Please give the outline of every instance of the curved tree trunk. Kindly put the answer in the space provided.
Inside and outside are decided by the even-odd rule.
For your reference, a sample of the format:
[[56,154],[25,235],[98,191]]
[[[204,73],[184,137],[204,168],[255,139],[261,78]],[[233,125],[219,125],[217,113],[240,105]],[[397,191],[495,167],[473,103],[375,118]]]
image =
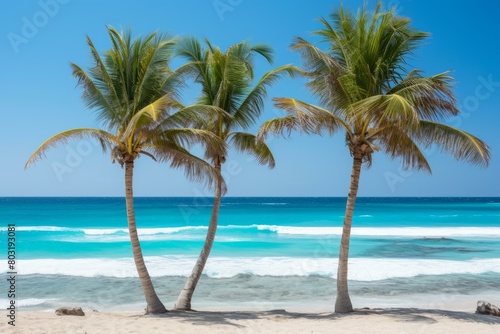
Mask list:
[[217,178],[215,187],[213,207],[210,221],[204,245],[195,265],[190,276],[186,282],[175,304],[174,309],[179,310],[191,310],[191,302],[195,289],[203,271],[211,250],[214,240],[217,228],[219,211],[220,207],[222,190],[222,186],[221,165],[218,161],[215,166],[217,174]]
[[127,161],[125,164],[125,176],[126,198],[126,202],[128,225],[134,260],[136,267],[145,296],[147,304],[146,310],[146,314],[151,313],[155,314],[158,313],[165,313],[167,310],[159,299],[156,293],[145,264],[141,249],[136,226],[133,198],[133,175],[134,161]]
[[349,247],[353,213],[357,194],[362,162],[362,154],[360,150],[356,148],[353,155],[354,156],[350,183],[350,188],[347,201],[340,249],[337,276],[337,296],[335,306],[335,313],[345,313],[352,312],[353,309],[348,290],[348,265]]

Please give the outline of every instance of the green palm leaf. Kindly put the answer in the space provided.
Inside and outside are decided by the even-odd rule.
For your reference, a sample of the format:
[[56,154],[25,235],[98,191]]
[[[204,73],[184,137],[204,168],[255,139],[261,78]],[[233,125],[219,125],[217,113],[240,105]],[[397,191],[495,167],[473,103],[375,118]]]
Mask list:
[[255,157],[259,164],[267,165],[271,168],[275,168],[275,161],[271,151],[269,147],[265,143],[256,141],[256,136],[251,134],[242,132],[233,132],[228,137],[228,143],[235,147],[238,151],[250,154]]
[[378,142],[385,152],[387,154],[393,159],[400,159],[402,163],[402,170],[423,170],[431,173],[431,169],[429,164],[423,153],[418,146],[406,132],[395,126],[389,126],[382,129],[377,135]]
[[[145,151],[149,153],[149,155],[153,156],[160,162],[169,162],[171,168],[183,170],[186,178],[194,182],[198,182],[202,183],[207,187],[213,188],[218,175],[217,171],[206,161],[192,154],[181,146],[176,146],[175,142],[170,142],[168,146],[164,145],[148,145],[144,147]],[[226,189],[224,181],[222,180],[223,193],[225,193]]]
[[130,120],[127,125],[120,137],[120,141],[126,142],[133,139],[134,134],[138,133],[138,129],[148,128],[150,123],[156,122],[161,115],[162,114],[166,113],[168,109],[172,104],[176,105],[177,102],[172,100],[170,97],[170,94],[166,94],[150,104],[146,106],[135,114]]
[[[414,128],[418,126],[419,122],[419,117],[417,110],[409,100],[397,94],[392,94],[388,95],[374,95],[352,104],[349,113],[352,123],[362,123],[377,124],[377,126],[383,126],[387,124],[410,128]],[[366,110],[370,110],[370,114],[367,114]]]
[[328,109],[342,111],[342,107],[346,105],[350,102],[350,98],[347,94],[347,89],[341,85],[339,78],[347,75],[347,70],[344,65],[339,61],[309,42],[297,36],[292,43],[292,49],[298,51],[304,62],[304,67],[310,77],[310,81],[306,85],[311,91],[315,95],[319,98],[321,105]]
[[38,160],[45,157],[46,151],[57,146],[57,145],[66,144],[73,139],[95,139],[99,141],[104,151],[109,148],[110,149],[118,143],[115,136],[108,132],[100,129],[86,128],[78,128],[76,129],[66,130],[49,138],[40,145],[30,157],[26,163],[25,168],[28,168]]
[[425,147],[429,147],[435,144],[443,150],[450,153],[456,160],[464,160],[472,164],[487,167],[490,159],[490,148],[485,142],[466,132],[443,124],[429,121],[421,121],[418,131],[412,134],[416,141]]
[[347,131],[350,131],[348,125],[341,119],[327,110],[299,100],[290,98],[274,98],[275,106],[291,114],[282,118],[278,118],[265,122],[260,128],[257,136],[260,141],[270,134],[290,135],[291,131],[296,130],[308,134],[318,134],[325,130],[331,134],[342,128]]
[[398,83],[387,92],[388,95],[395,94],[403,97],[411,103],[418,113],[420,118],[433,121],[437,121],[449,118],[451,116],[456,116],[459,112],[457,107],[455,98],[452,91],[452,86],[453,78],[449,77],[447,72],[428,77],[422,77],[418,71],[413,71],[404,79]]
[[226,142],[213,133],[213,132],[201,129],[185,128],[174,128],[165,130],[156,134],[155,139],[153,142],[156,147],[173,145],[173,147],[184,147],[189,148],[198,144],[205,146],[206,151],[210,151],[210,155],[206,154],[208,158],[215,156],[222,156],[226,154]]
[[166,128],[179,127],[185,127],[190,126],[196,128],[201,128],[207,126],[207,124],[214,124],[216,121],[221,120],[229,123],[234,121],[234,117],[219,107],[211,105],[205,105],[196,104],[189,106],[183,106],[174,114],[162,121],[161,125]]
[[241,104],[234,115],[234,118],[237,123],[237,125],[243,129],[247,129],[257,121],[261,114],[264,107],[264,101],[267,96],[267,88],[276,82],[286,74],[293,78],[296,74],[301,73],[299,69],[292,65],[285,65],[279,67],[264,74],[259,81],[248,94],[245,99]]

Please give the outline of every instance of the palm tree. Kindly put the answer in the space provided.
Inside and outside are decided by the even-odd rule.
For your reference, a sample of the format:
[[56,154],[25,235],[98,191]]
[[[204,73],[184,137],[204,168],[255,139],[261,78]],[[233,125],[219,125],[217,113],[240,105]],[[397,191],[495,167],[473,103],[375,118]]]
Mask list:
[[[260,164],[264,164],[272,168],[276,165],[272,154],[266,143],[257,143],[254,135],[240,130],[247,130],[256,123],[264,108],[264,99],[267,95],[267,88],[285,74],[293,76],[297,69],[290,65],[281,66],[264,74],[252,88],[252,84],[254,77],[254,55],[258,54],[264,57],[268,62],[272,64],[272,50],[266,45],[252,45],[247,42],[242,42],[231,46],[224,52],[213,46],[206,40],[206,49],[203,48],[198,40],[188,37],[179,43],[178,54],[193,64],[192,73],[195,82],[201,85],[202,92],[198,100],[199,104],[213,106],[224,111],[231,116],[222,118],[220,113],[215,115],[209,120],[192,126],[209,130],[223,142],[241,152],[252,154]],[[197,261],[176,302],[175,309],[182,310],[191,310],[191,300],[197,284],[200,278],[212,247],[216,232],[221,198],[225,190],[221,173],[222,166],[226,160],[226,156],[215,150],[208,148],[205,153],[205,159],[210,161],[217,174],[215,181],[214,199],[212,212],[205,242]]]
[[167,35],[152,34],[133,40],[130,31],[120,33],[111,27],[107,28],[113,47],[101,57],[88,36],[87,42],[91,52],[93,64],[87,71],[75,64],[71,64],[73,74],[83,88],[83,99],[87,106],[97,112],[97,119],[108,129],[80,128],[64,131],[49,138],[35,151],[26,164],[26,168],[39,159],[45,156],[45,152],[58,144],[64,144],[75,138],[89,138],[99,140],[104,151],[110,149],[112,161],[125,167],[125,189],[128,226],[134,260],[147,302],[146,313],[162,313],[167,311],[156,293],[143,258],[136,226],[133,198],[133,177],[134,161],[143,154],[159,161],[170,161],[172,167],[185,167],[185,172],[190,179],[211,181],[215,172],[207,162],[190,154],[184,146],[204,141],[211,141],[211,147],[214,151],[223,150],[223,145],[217,145],[218,141],[213,134],[207,131],[178,127],[186,118],[197,117],[206,110],[199,106],[184,107],[173,98],[177,97],[182,68],[172,73],[169,66],[176,40]]
[[410,71],[406,61],[413,51],[428,34],[411,28],[409,19],[396,16],[393,8],[384,12],[380,1],[371,15],[365,6],[354,16],[342,7],[331,15],[330,21],[320,18],[323,28],[314,33],[329,45],[325,51],[301,38],[295,38],[292,49],[299,51],[310,77],[307,86],[320,102],[316,105],[290,98],[275,98],[276,106],[288,112],[287,116],[274,119],[264,123],[258,133],[258,139],[263,140],[269,134],[289,135],[292,130],[318,134],[325,131],[332,135],[344,130],[346,143],[353,160],[350,185],[346,207],[340,249],[337,276],[337,297],[334,312],[344,313],[353,311],[348,291],[348,260],[351,225],[362,165],[369,169],[374,151],[383,151],[393,159],[400,158],[404,168],[432,172],[422,150],[434,145],[451,153],[454,158],[487,167],[490,156],[487,144],[468,133],[439,122],[459,113],[452,89],[452,79],[448,72],[426,77],[417,70]]

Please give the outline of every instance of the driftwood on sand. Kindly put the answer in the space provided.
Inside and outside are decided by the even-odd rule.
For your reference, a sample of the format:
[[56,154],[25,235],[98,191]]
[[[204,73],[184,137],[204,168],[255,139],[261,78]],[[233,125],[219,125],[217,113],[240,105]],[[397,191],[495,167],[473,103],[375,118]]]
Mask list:
[[482,301],[478,301],[477,306],[476,313],[482,314],[486,314],[490,315],[499,316],[500,318],[500,309],[496,306],[486,302]]
[[55,311],[56,315],[60,315],[58,316],[65,315],[70,315],[81,316],[85,316],[85,314],[82,309],[81,307],[76,308],[62,307],[60,308],[59,308]]

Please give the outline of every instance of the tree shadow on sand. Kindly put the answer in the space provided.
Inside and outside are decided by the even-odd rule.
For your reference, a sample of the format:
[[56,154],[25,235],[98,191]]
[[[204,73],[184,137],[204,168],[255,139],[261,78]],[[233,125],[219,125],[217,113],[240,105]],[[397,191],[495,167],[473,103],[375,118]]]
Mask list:
[[434,317],[439,316],[444,317],[460,321],[487,324],[500,324],[500,317],[466,312],[431,309],[403,308],[392,308],[390,309],[357,310],[356,314],[372,314],[387,315],[392,317],[397,321],[404,321],[421,322],[434,323],[438,321]]
[[204,311],[198,312],[194,311],[188,312],[171,312],[161,315],[149,315],[152,317],[159,317],[179,320],[185,322],[195,325],[203,326],[216,325],[223,325],[232,326],[236,328],[245,328],[241,324],[235,323],[240,320],[249,320],[266,319],[278,321],[294,319],[301,319],[333,321],[339,319],[348,318],[352,316],[365,316],[369,317],[378,315],[391,317],[394,321],[401,322],[419,322],[423,324],[431,324],[439,322],[439,317],[443,317],[459,321],[486,324],[500,324],[500,317],[491,316],[465,312],[429,309],[405,308],[392,308],[388,309],[358,309],[354,312],[345,314],[327,313],[308,313],[288,312],[284,310],[273,310],[261,312],[246,312],[242,311],[232,312],[212,312]]

